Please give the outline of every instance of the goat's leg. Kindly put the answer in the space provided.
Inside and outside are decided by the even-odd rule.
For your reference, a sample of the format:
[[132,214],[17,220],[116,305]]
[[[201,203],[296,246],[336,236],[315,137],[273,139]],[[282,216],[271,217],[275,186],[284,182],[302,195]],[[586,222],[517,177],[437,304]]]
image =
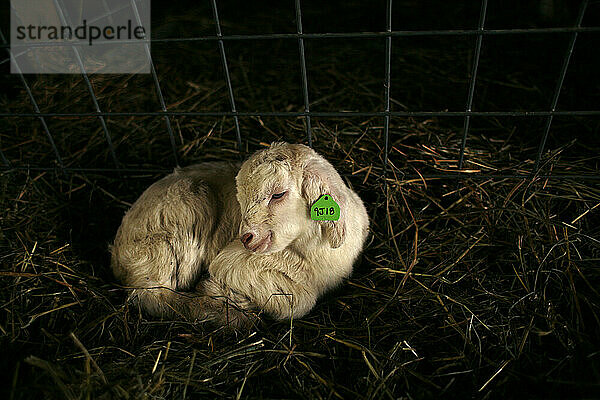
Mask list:
[[246,300],[240,305],[240,309],[260,309],[278,319],[300,318],[309,312],[316,302],[317,296],[310,274],[305,267],[303,260],[294,254],[285,251],[271,254],[257,255],[250,252],[237,242],[233,242],[224,249],[209,265],[210,278],[215,284],[232,291]]

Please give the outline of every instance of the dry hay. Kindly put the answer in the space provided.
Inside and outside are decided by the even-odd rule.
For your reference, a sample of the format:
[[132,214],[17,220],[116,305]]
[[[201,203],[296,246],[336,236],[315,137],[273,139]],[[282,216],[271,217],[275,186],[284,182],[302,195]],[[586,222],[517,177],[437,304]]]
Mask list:
[[[109,273],[106,248],[126,207],[151,180],[74,173],[66,177],[48,172],[15,172],[3,175],[3,223],[2,322],[7,388],[18,398],[41,392],[50,397],[149,395],[169,397],[195,393],[235,396],[241,393],[254,397],[385,397],[405,394],[418,397],[447,393],[496,394],[590,394],[597,388],[595,339],[599,330],[597,261],[600,247],[596,206],[600,203],[599,187],[571,181],[535,179],[448,179],[400,178],[392,167],[385,182],[373,156],[378,142],[359,137],[343,141],[332,132],[315,143],[345,174],[367,203],[372,220],[372,234],[363,258],[350,281],[322,301],[308,317],[291,323],[267,321],[260,331],[232,338],[185,322],[148,320],[124,303],[125,294]],[[455,155],[459,149],[441,145],[404,146],[407,158],[430,159],[433,153]],[[493,164],[495,153],[481,148],[471,155],[482,163]]]

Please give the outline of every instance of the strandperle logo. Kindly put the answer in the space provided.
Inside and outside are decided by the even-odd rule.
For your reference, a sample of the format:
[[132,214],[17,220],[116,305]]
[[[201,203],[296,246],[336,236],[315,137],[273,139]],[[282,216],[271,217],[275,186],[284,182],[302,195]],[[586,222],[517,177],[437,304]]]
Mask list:
[[132,40],[133,38],[141,40],[146,38],[144,26],[133,26],[132,20],[128,20],[126,26],[107,26],[87,25],[87,20],[83,20],[83,25],[75,27],[67,26],[37,26],[33,25],[25,26],[21,25],[16,27],[18,41],[26,39],[33,40],[49,41],[56,40],[71,40],[74,38],[82,40],[88,40],[88,44],[92,45],[93,41],[103,38],[108,41],[125,39]]
[[11,44],[11,73],[150,73],[150,0],[11,0]]

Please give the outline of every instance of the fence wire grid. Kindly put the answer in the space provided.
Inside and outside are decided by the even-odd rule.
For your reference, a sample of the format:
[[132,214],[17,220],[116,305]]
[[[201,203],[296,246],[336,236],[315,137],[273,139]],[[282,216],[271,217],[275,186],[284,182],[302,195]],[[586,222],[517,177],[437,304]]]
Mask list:
[[[541,28],[486,29],[486,19],[488,15],[488,0],[481,0],[477,29],[419,30],[394,30],[392,14],[394,0],[386,0],[385,32],[342,32],[308,33],[303,31],[302,0],[294,0],[295,20],[295,33],[245,34],[224,35],[217,0],[209,0],[215,29],[215,35],[180,38],[151,38],[147,44],[159,44],[205,42],[216,42],[222,63],[230,111],[174,111],[168,109],[160,79],[148,46],[146,46],[159,111],[135,112],[108,112],[102,110],[92,84],[78,53],[77,46],[66,43],[61,45],[72,47],[94,108],[88,112],[42,112],[28,82],[29,78],[21,72],[17,73],[33,109],[31,112],[0,112],[0,118],[7,119],[37,118],[47,138],[48,150],[53,152],[56,165],[37,165],[12,163],[0,147],[1,170],[14,172],[19,170],[108,173],[142,173],[165,172],[169,169],[129,168],[119,160],[107,122],[108,117],[160,117],[164,120],[165,134],[169,137],[174,167],[180,163],[172,122],[172,117],[218,117],[233,119],[238,152],[244,154],[243,135],[239,119],[243,117],[270,117],[303,118],[306,144],[313,147],[312,117],[336,118],[373,117],[381,118],[383,122],[383,171],[387,171],[390,148],[390,119],[394,117],[410,117],[463,118],[463,127],[460,136],[460,149],[457,170],[436,174],[419,174],[414,177],[429,178],[465,177],[472,178],[528,178],[600,180],[600,174],[546,174],[541,171],[541,163],[554,117],[591,117],[600,116],[600,109],[597,104],[586,110],[557,110],[558,103],[579,34],[583,33],[600,34],[600,26],[581,26],[590,2],[583,0],[579,6],[573,26]],[[568,47],[556,50],[564,54],[548,109],[520,111],[481,111],[473,109],[476,86],[482,50],[486,44],[486,37],[518,35],[546,35],[551,34],[569,34]],[[392,89],[391,78],[394,73],[392,62],[394,39],[419,37],[467,37],[475,39],[471,69],[466,90],[467,100],[463,111],[392,111],[390,107]],[[311,109],[305,41],[324,41],[332,39],[380,39],[385,41],[385,73],[381,78],[384,88],[383,111],[315,111]],[[297,42],[303,103],[303,111],[240,111],[236,105],[235,92],[229,68],[227,43],[250,41],[267,41],[271,40],[288,40]],[[496,117],[541,118],[545,120],[543,130],[540,136],[533,167],[529,173],[466,173],[463,169],[470,136],[472,117]],[[66,167],[47,119],[64,117],[79,118],[96,118],[102,130],[113,166],[99,167]],[[0,60],[0,65],[6,66],[13,62],[18,71],[18,64],[3,32],[7,31],[6,27],[0,31],[1,46],[6,54],[6,58]],[[54,0],[55,6],[63,24],[69,22],[68,17],[62,11],[64,7],[63,0]],[[105,3],[106,17],[119,10],[109,10]],[[137,6],[135,1],[131,0],[130,5],[135,12]],[[58,46],[54,43],[45,45]]]

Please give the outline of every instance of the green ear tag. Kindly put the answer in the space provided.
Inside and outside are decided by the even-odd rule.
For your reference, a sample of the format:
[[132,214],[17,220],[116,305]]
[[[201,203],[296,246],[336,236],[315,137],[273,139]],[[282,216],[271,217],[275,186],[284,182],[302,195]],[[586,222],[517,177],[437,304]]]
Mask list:
[[340,216],[340,208],[338,204],[333,200],[332,196],[328,194],[323,194],[311,207],[311,219],[317,221],[335,221],[339,220]]

